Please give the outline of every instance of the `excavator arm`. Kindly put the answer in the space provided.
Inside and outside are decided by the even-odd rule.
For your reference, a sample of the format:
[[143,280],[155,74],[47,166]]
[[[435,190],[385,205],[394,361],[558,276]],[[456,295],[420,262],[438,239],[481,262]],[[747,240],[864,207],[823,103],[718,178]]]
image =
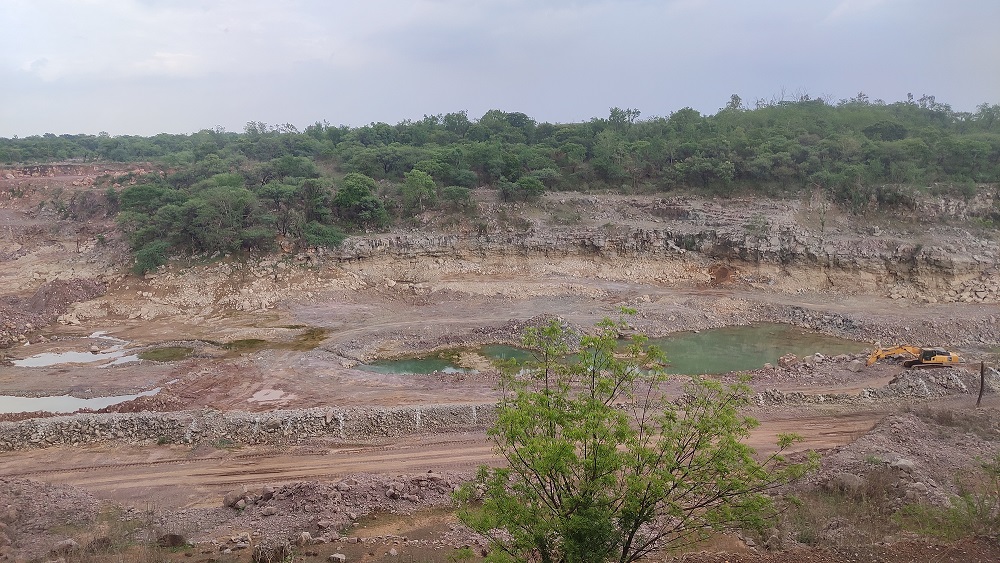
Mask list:
[[920,347],[908,346],[894,346],[896,347],[884,348],[878,347],[869,357],[867,361],[867,365],[870,366],[882,359],[893,355],[906,354],[919,358],[921,351]]

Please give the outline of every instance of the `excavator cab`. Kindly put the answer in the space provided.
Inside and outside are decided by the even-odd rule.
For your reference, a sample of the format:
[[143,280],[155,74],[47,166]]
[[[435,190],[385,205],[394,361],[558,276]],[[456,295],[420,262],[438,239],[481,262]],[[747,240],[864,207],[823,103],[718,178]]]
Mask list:
[[914,365],[929,366],[939,366],[960,363],[960,357],[955,353],[939,348],[926,348],[922,350],[914,364],[906,365],[911,362],[904,362],[904,367],[913,367]]
[[921,349],[921,353],[919,357],[920,361],[924,363],[931,363],[935,357],[939,356],[943,356],[947,357],[951,355],[951,353],[941,349],[929,348]]

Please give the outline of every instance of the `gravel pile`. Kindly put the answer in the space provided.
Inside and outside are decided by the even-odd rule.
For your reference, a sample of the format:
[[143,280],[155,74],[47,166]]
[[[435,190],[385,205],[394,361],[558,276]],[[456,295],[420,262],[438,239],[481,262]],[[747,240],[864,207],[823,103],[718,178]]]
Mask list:
[[[193,541],[214,543],[219,551],[248,549],[264,540],[285,539],[294,544],[305,545],[338,541],[356,543],[360,538],[346,537],[359,521],[382,513],[411,514],[422,509],[452,505],[452,491],[473,477],[473,473],[429,472],[393,476],[385,475],[356,475],[334,482],[298,482],[252,490],[240,489],[232,491],[219,500],[219,508],[186,510],[163,514],[158,523],[160,529],[185,533]],[[387,541],[410,542],[409,537],[379,536],[360,541],[376,543]]]
[[7,558],[13,559],[16,553],[19,561],[47,555],[58,543],[69,539],[66,534],[91,530],[98,515],[99,503],[92,495],[77,488],[47,484],[25,479],[12,479],[0,478],[0,560]]
[[909,412],[887,417],[867,433],[851,444],[838,448],[822,459],[820,471],[807,477],[799,486],[821,486],[837,488],[860,486],[877,471],[888,473],[891,478],[888,486],[894,495],[896,506],[923,501],[944,505],[961,492],[963,478],[966,485],[971,485],[980,477],[971,468],[1000,455],[1000,413],[993,409],[965,412],[920,405]]

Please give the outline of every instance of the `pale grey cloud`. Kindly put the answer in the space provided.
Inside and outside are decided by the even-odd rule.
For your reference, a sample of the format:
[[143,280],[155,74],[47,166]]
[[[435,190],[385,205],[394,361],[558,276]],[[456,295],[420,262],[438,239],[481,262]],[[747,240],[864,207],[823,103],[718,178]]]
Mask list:
[[646,115],[664,115],[688,105],[709,114],[724,105],[733,92],[748,100],[800,93],[842,99],[861,91],[891,101],[927,93],[964,111],[982,102],[1000,103],[1000,36],[992,29],[1000,17],[1000,3],[990,0],[963,0],[950,3],[927,0],[405,0],[338,1],[305,0],[3,0],[0,11],[6,32],[0,38],[0,136],[108,131],[114,134],[188,132],[220,125],[236,131],[249,120],[306,125],[318,120],[357,125],[376,120],[391,122],[464,109],[474,118],[492,108],[524,112],[542,121],[575,121],[606,114],[609,106],[638,107]]
[[[888,0],[840,0],[830,12],[828,16],[828,21],[834,21],[846,19],[851,19],[859,17],[864,17],[871,12],[880,8],[884,8],[893,3]],[[906,9],[905,3],[904,5],[897,6],[897,9]]]

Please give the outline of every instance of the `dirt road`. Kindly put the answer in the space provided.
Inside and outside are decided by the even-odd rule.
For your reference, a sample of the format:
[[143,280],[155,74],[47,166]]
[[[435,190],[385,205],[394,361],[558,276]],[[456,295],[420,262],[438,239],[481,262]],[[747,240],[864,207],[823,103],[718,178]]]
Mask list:
[[[263,448],[216,449],[210,447],[152,446],[128,449],[102,447],[50,448],[0,456],[0,475],[27,477],[50,483],[80,486],[98,497],[134,506],[152,503],[164,508],[175,509],[218,506],[225,492],[244,486],[250,488],[307,480],[335,480],[349,475],[366,473],[401,474],[433,471],[470,471],[483,464],[494,464],[499,462],[486,435],[481,433],[414,436],[378,445],[330,445],[316,444],[285,449]],[[849,443],[868,430],[885,415],[884,411],[847,413],[804,411],[769,415],[752,434],[748,442],[762,453],[772,448],[778,433],[799,433],[804,439],[793,450],[824,449]]]

